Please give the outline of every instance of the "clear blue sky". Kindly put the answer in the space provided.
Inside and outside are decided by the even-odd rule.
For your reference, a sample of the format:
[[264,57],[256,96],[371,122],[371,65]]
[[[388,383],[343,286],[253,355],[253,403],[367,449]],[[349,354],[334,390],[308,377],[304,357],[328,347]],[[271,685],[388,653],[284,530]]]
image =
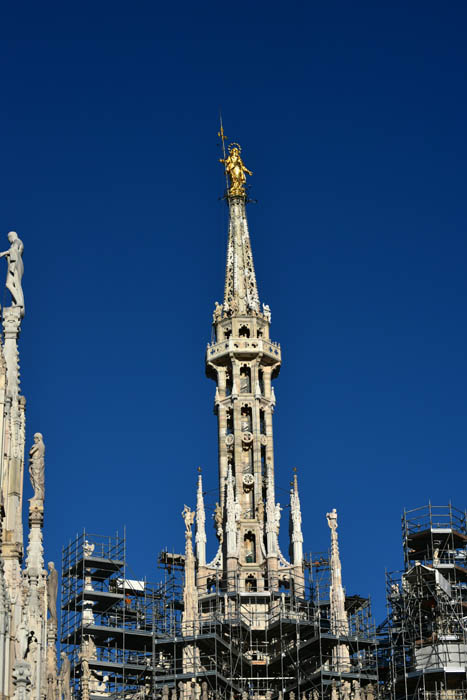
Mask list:
[[[4,250],[8,230],[17,230],[24,242],[26,314],[21,341],[21,375],[27,401],[28,447],[36,430],[43,431],[47,447],[46,557],[59,561],[62,544],[83,528],[103,534],[127,527],[129,561],[135,574],[157,579],[156,557],[160,548],[183,548],[182,504],[195,504],[196,467],[203,466],[209,505],[214,505],[217,474],[216,420],[213,412],[214,384],[204,377],[204,355],[214,302],[222,296],[227,223],[217,139],[219,107],[223,111],[226,134],[242,143],[246,165],[254,172],[249,220],[261,299],[272,307],[272,337],[283,345],[283,368],[276,385],[275,437],[278,499],[285,504],[293,466],[299,470],[306,551],[328,547],[327,509],[338,508],[345,585],[349,593],[372,594],[383,617],[384,570],[401,566],[400,512],[428,501],[466,506],[467,416],[466,60],[464,3],[193,3],[118,4],[21,6],[21,17],[3,6],[1,53],[1,236]],[[214,549],[214,530],[209,527],[210,551]]]

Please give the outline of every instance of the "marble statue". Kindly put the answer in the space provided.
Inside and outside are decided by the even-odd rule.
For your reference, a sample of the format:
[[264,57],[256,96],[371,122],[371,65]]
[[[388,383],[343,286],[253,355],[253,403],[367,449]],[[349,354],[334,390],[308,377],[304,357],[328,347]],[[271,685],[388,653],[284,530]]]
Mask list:
[[35,686],[37,677],[38,652],[39,646],[36,635],[35,635],[34,631],[30,631],[28,635],[28,642],[27,651],[25,657],[25,661],[29,662],[31,669],[31,683],[33,687]]
[[34,491],[33,500],[44,500],[44,464],[45,446],[43,441],[43,437],[41,433],[34,433],[34,443],[29,452],[29,470],[30,478]]
[[215,303],[215,307],[213,315],[213,321],[215,322],[221,319],[222,317],[223,305],[216,301]]
[[195,516],[195,512],[190,509],[186,504],[182,512],[182,516],[185,522],[186,534],[190,534],[191,532],[191,528],[194,522]]
[[83,552],[85,557],[93,556],[92,555],[95,549],[95,545],[90,543],[86,540],[83,545]]
[[0,257],[6,257],[8,265],[6,285],[12,296],[13,306],[17,306],[21,308],[21,316],[24,316],[24,310],[25,306],[23,292],[21,283],[24,270],[22,255],[24,246],[14,230],[7,235],[10,245],[9,250],[0,253]]
[[238,144],[234,143],[229,146],[229,154],[227,158],[219,160],[225,165],[225,171],[228,176],[230,182],[229,195],[234,196],[240,196],[244,195],[244,188],[246,181],[245,173],[251,176],[253,173],[245,167],[241,157],[241,148]]
[[333,533],[335,533],[337,529],[337,512],[335,508],[331,511],[332,512],[326,514],[328,525]]
[[263,314],[267,321],[270,322],[271,322],[271,311],[269,305],[263,303]]
[[222,528],[223,518],[222,510],[220,504],[216,501],[214,512],[214,520],[216,532],[220,532],[221,528]]
[[62,660],[59,679],[60,681],[60,697],[64,700],[71,700],[70,683],[70,662],[66,653],[61,651],[61,660]]
[[279,534],[280,529],[280,525],[281,513],[282,509],[280,505],[280,503],[277,503],[275,507],[275,519],[274,517],[275,524],[275,528],[276,534]]
[[16,641],[15,646],[16,660],[24,660],[26,656],[28,648],[28,629],[25,620],[22,620],[19,625],[16,631]]
[[50,614],[50,619],[55,627],[57,626],[57,604],[58,582],[58,573],[53,562],[48,562],[49,574],[47,580],[47,598],[48,610]]

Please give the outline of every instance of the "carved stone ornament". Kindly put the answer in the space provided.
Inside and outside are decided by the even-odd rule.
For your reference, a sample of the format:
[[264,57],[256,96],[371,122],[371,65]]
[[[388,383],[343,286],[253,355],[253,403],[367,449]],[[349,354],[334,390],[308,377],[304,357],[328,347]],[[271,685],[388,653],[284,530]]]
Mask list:
[[243,475],[243,483],[245,487],[249,487],[253,486],[254,482],[254,475],[250,473],[247,473]]
[[233,446],[234,442],[234,435],[230,434],[225,437],[225,443],[227,447],[229,447]]
[[266,446],[268,443],[268,439],[266,435],[261,435],[260,438],[261,445]]
[[251,432],[247,431],[242,434],[242,441],[247,444],[251,443],[253,440],[253,435]]

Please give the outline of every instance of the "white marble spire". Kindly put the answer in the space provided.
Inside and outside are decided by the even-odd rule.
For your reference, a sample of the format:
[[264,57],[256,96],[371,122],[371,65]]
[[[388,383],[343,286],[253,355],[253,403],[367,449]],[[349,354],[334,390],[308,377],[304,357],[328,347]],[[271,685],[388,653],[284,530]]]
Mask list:
[[254,267],[246,213],[245,196],[228,197],[230,215],[225,284],[223,313],[246,315],[260,312],[260,304]]
[[300,565],[301,566],[303,562],[303,537],[301,525],[302,521],[300,501],[299,496],[297,475],[294,474],[293,486],[290,492],[290,506],[291,528],[291,556],[294,566]]
[[303,537],[301,525],[302,521],[300,501],[299,496],[297,475],[294,474],[293,486],[290,492],[290,550],[293,569],[295,592],[298,596],[304,596],[304,583],[303,550]]
[[[331,556],[330,561],[331,575],[330,598],[330,623],[331,633],[339,637],[346,636],[349,634],[349,624],[347,614],[345,608],[345,593],[342,582],[342,573],[338,542],[337,527],[337,512],[335,508],[331,512],[326,514],[327,521],[331,531]],[[334,670],[341,672],[347,671],[350,666],[349,648],[346,644],[340,643],[333,649],[333,662]]]
[[197,499],[196,516],[196,537],[195,535],[197,562],[199,566],[206,566],[206,544],[205,513],[202,480],[202,476],[199,472],[198,479]]

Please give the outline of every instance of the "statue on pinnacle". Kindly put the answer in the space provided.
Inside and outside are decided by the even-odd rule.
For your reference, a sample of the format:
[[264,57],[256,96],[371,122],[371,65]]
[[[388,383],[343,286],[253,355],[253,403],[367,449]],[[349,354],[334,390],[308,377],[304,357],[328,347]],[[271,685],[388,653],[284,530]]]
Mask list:
[[236,143],[232,143],[229,147],[229,155],[225,158],[219,161],[225,165],[225,170],[230,182],[230,186],[228,190],[228,195],[232,197],[237,196],[245,196],[246,173],[251,176],[253,173],[245,167],[241,157],[241,149],[240,145]]
[[34,433],[34,443],[29,452],[29,471],[31,483],[34,490],[33,500],[38,501],[44,501],[44,466],[45,462],[44,458],[45,454],[45,446],[43,441],[43,437],[41,433]]
[[21,317],[24,317],[25,310],[24,297],[22,287],[22,280],[24,269],[22,255],[24,247],[16,232],[13,231],[8,233],[8,239],[10,243],[10,248],[6,251],[0,253],[0,257],[6,257],[8,266],[6,282],[6,286],[12,296],[13,306],[19,307]]

